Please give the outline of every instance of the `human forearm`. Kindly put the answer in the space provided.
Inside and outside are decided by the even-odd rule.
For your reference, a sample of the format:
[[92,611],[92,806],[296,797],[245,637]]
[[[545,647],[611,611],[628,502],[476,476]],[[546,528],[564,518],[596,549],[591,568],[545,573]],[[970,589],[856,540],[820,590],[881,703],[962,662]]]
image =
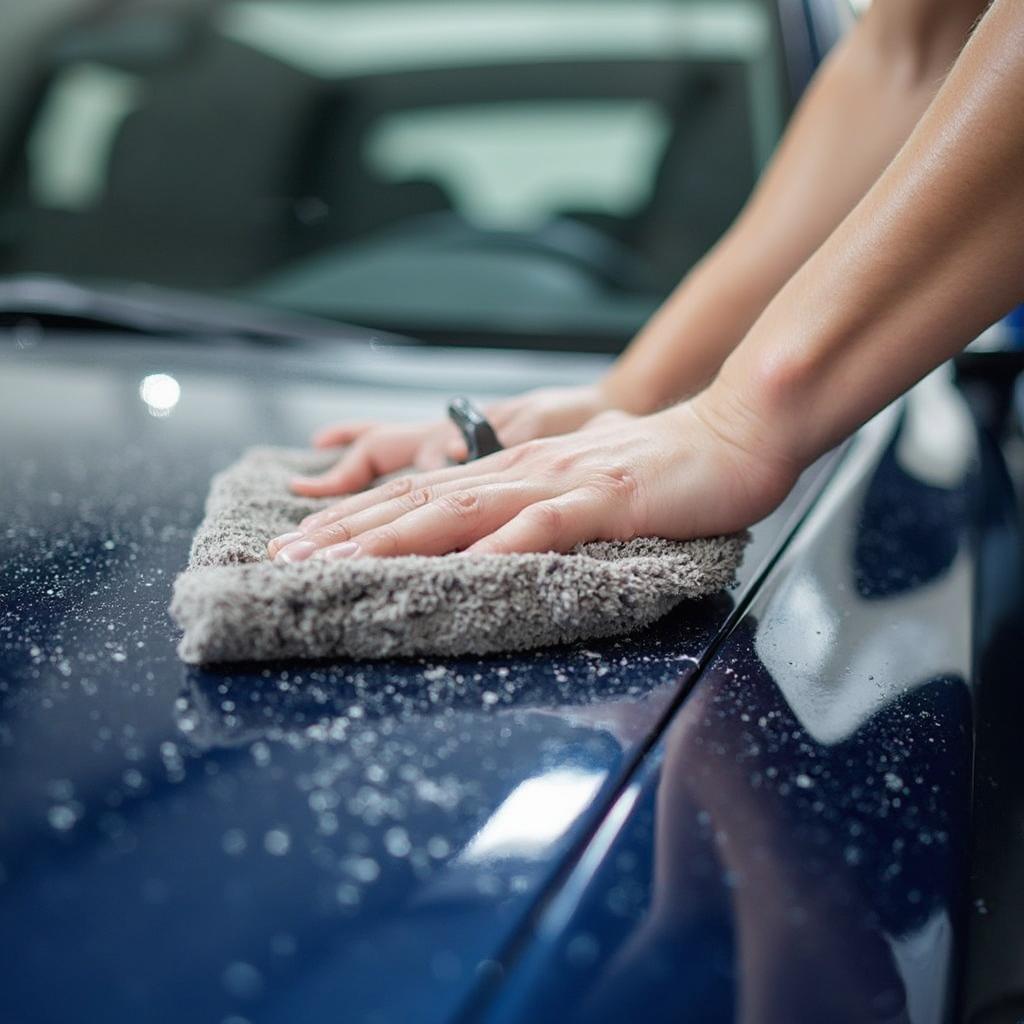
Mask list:
[[996,0],[906,146],[854,210],[774,299],[709,387],[692,400],[643,418],[613,413],[575,433],[520,445],[472,463],[399,481],[353,497],[311,517],[270,549],[282,562],[466,551],[478,555],[570,549],[586,540],[655,536],[679,539],[736,531],[756,522],[780,504],[800,470],[1024,297],[1024,123],[1024,9],[1018,0]]
[[697,392],[710,381],[777,292],[862,197],[902,145],[942,83],[985,0],[880,0],[827,60],[807,94],[749,203],[729,232],[684,281],[635,340],[603,383],[610,403],[634,412],[646,412]]
[[747,437],[803,465],[837,442],[1024,298],[1024,127],[1020,121],[1024,105],[1024,10],[1017,0],[996,0],[906,146],[855,210],[777,296],[726,363],[714,385],[697,401],[702,412],[720,423],[750,420]]

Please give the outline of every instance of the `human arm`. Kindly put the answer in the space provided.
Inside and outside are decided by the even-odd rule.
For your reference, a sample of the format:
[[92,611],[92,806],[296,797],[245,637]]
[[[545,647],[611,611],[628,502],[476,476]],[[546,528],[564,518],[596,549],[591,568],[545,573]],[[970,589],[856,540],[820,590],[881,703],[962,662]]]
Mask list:
[[771,300],[867,192],[904,143],[941,86],[988,0],[878,0],[835,48],[812,81],[758,187],[727,234],[692,271],[633,342],[601,384],[611,406],[646,413],[700,392],[714,377],[727,357],[745,336]]
[[[902,144],[939,87],[986,0],[879,0],[826,60],[798,108],[777,151],[743,212],[723,238],[682,282],[603,379],[592,386],[540,390],[495,403],[485,410],[505,446],[575,430],[603,411],[619,409],[642,415],[701,391],[777,292],[864,194]],[[379,476],[410,466],[423,471],[465,456],[464,446],[451,424],[441,421],[431,424],[340,423],[315,436],[317,447],[352,446],[332,469],[319,476],[295,481],[296,492],[313,497],[358,491]]]
[[771,303],[698,403],[701,414],[717,425],[748,420],[756,432],[803,465],[826,450],[1024,299],[1024,8],[1012,0],[995,0],[917,129],[868,195]]
[[304,523],[305,536],[275,554],[290,562],[326,550],[329,557],[421,553],[568,550],[582,540],[650,535],[681,538],[726,532],[750,525],[777,505],[803,468],[1024,298],[1024,63],[1024,10],[1017,0],[995,0],[938,95],[901,152],[840,227],[779,293],[727,361],[712,385],[692,400],[647,417],[613,415],[574,435],[531,442],[465,466],[413,477],[349,499]]

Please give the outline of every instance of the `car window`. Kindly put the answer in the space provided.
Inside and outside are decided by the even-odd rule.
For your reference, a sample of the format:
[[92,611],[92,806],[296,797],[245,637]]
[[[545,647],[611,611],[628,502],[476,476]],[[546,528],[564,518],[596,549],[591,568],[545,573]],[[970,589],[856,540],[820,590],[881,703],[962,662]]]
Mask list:
[[773,4],[754,0],[562,0],[558,5],[530,0],[245,0],[204,6],[183,1],[152,6],[108,5],[101,14],[66,18],[39,48],[40,83],[27,92],[21,128],[4,154],[0,200],[0,272],[48,272],[104,281],[131,280],[240,296],[281,307],[442,340],[618,347],[734,218],[780,133],[786,110]]

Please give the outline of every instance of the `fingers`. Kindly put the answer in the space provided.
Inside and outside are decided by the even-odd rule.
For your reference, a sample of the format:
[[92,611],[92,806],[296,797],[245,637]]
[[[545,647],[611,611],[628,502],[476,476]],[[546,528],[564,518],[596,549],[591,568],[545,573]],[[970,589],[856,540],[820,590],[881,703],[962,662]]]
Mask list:
[[298,476],[290,482],[291,489],[297,494],[308,497],[326,497],[363,489],[380,476],[405,467],[410,464],[421,439],[422,427],[411,426],[402,428],[374,429],[362,434],[333,467],[322,474],[310,477]]
[[348,517],[370,507],[395,500],[417,488],[426,486],[427,475],[410,475],[396,478],[380,486],[355,494],[336,503],[325,509],[305,517],[298,525],[298,529],[305,534],[327,526],[331,523]]
[[296,476],[290,482],[290,488],[296,494],[307,497],[327,497],[362,489],[381,473],[377,471],[373,453],[364,447],[353,446],[332,468],[317,476]]
[[398,477],[378,486],[347,497],[325,509],[308,516],[300,522],[298,529],[307,532],[352,515],[366,508],[403,497],[413,490],[443,485],[453,481],[461,480],[464,486],[469,486],[471,482],[490,482],[491,473],[486,473],[481,460],[473,464],[457,466],[431,472]]
[[[375,488],[356,494],[302,520],[296,529],[269,542],[268,553],[270,558],[275,559],[284,547],[308,540],[310,534],[326,529],[367,509],[386,508],[393,515],[408,511],[422,503],[419,493],[427,491],[436,496],[454,489],[489,485],[496,480],[494,465],[490,474],[482,474],[481,470],[489,460],[480,460],[474,464],[453,467],[432,473],[399,477]],[[318,545],[310,546],[304,543],[299,547],[293,548],[289,561],[302,560],[311,556]]]
[[500,436],[503,444],[507,447],[512,447],[541,436],[545,433],[542,429],[536,418],[527,412],[523,412],[508,419],[501,428]]
[[[336,559],[367,556],[434,555],[467,550],[477,554],[555,551],[568,551],[583,540],[635,537],[645,526],[635,469],[621,463],[623,443],[618,429],[583,440],[533,441],[465,465],[404,477],[345,499],[303,521],[298,530],[270,543],[271,556],[282,562],[298,562],[314,557]],[[352,448],[366,450],[365,439]],[[637,459],[632,443],[629,459]]]
[[312,477],[300,476],[290,481],[294,493],[309,497],[325,497],[363,490],[379,477],[411,465],[422,472],[445,468],[451,460],[460,461],[466,458],[466,447],[452,423],[440,423],[430,427],[416,426],[382,427],[369,424],[343,424],[328,428],[314,436],[314,444],[320,448],[346,444],[352,445],[335,466],[323,473]]
[[444,455],[447,460],[458,462],[462,462],[468,458],[468,450],[464,440],[460,437],[456,437],[447,442],[444,448]]
[[581,489],[556,497],[530,504],[507,523],[474,543],[467,549],[467,553],[483,555],[544,552],[568,552],[579,543],[608,535],[607,515],[602,513],[602,504],[598,496]]
[[[468,486],[458,480],[433,487],[416,488],[399,498],[365,508],[348,516],[333,521],[303,534],[301,539],[311,541],[318,548],[325,548],[354,539],[374,529],[392,524],[433,504],[441,503],[442,507],[451,496],[459,494],[486,494],[489,508],[495,508],[494,495],[495,485],[493,481],[475,480]],[[527,504],[530,499],[528,494],[519,499],[512,494],[513,490],[527,490],[520,485],[505,485],[501,488],[510,510],[518,500],[517,508]]]
[[417,470],[427,471],[445,468],[453,461],[463,462],[468,456],[466,445],[454,424],[448,422],[433,430],[421,446],[415,457],[413,465]]
[[390,557],[402,555],[440,555],[459,550],[481,555],[556,551],[568,552],[581,542],[608,535],[609,517],[598,493],[582,488],[557,496],[544,495],[535,485],[493,483],[465,488],[453,485],[440,494],[411,492],[408,499],[372,507],[289,544],[281,552],[280,561],[301,561],[314,556],[335,560],[360,557]]
[[349,542],[324,549],[323,557],[330,559],[356,557],[391,557],[399,555],[439,555],[465,549],[513,518],[532,500],[531,491],[524,486],[492,486],[470,490],[456,490],[392,522],[355,535]]
[[[475,486],[471,489],[454,488],[411,510],[394,516],[395,509],[374,508],[285,547],[278,556],[281,562],[301,561],[316,555],[331,560],[358,557],[391,557],[401,555],[439,555],[463,549],[511,519],[535,498],[535,491],[520,484]],[[316,545],[327,542],[327,546],[317,549]]]

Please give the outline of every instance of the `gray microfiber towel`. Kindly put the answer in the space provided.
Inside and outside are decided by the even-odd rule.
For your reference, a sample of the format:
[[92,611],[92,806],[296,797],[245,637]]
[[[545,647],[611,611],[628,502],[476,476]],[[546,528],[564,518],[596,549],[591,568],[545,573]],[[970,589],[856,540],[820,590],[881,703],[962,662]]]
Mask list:
[[277,565],[267,560],[268,540],[293,529],[301,518],[332,502],[292,496],[286,484],[293,474],[319,472],[335,460],[338,454],[257,447],[213,480],[203,521],[193,541],[188,569],[176,579],[171,613],[184,632],[178,651],[185,662],[200,664],[260,660],[481,654],[512,651],[627,633],[654,622],[682,600],[717,592],[732,584],[746,538],[735,536],[681,542],[653,539],[582,544],[571,553],[489,556],[401,557]]

